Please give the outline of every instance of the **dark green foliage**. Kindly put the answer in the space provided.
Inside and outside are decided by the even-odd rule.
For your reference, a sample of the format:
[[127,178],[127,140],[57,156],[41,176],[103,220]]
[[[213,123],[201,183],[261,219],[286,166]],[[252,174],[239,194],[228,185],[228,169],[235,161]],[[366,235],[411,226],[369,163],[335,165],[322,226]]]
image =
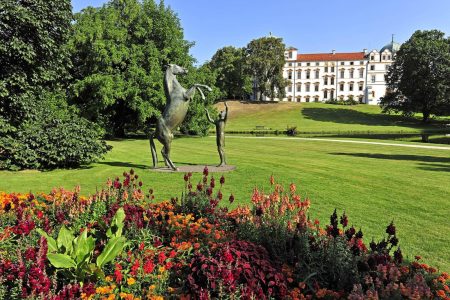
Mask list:
[[381,99],[381,106],[385,112],[394,111],[409,115],[419,112],[423,114],[423,121],[427,122],[431,114],[440,115],[446,115],[450,114],[450,38],[445,38],[444,33],[437,30],[421,31],[419,30],[414,33],[408,41],[404,43],[396,54],[395,59],[386,77],[389,91],[386,96]]
[[252,91],[252,81],[250,76],[246,67],[245,53],[245,49],[229,46],[220,49],[216,52],[208,64],[212,70],[214,70],[217,74],[216,86],[222,91],[227,98],[232,99],[248,99]]
[[257,85],[257,91],[261,100],[264,95],[270,98],[283,98],[285,94],[285,88],[287,84],[286,80],[282,77],[282,72],[285,61],[284,54],[285,46],[281,38],[270,36],[252,40],[245,48],[248,71],[252,76]]
[[44,93],[41,98],[35,98],[40,102],[47,104],[40,107],[40,111],[35,111],[38,118],[28,118],[17,127],[13,127],[6,122],[0,123],[0,130],[6,132],[5,136],[0,137],[0,169],[48,169],[60,167],[75,167],[89,163],[100,157],[110,149],[105,142],[97,140],[101,137],[101,130],[85,119],[78,116],[76,112],[65,104],[64,96]]
[[152,0],[112,0],[99,9],[90,7],[75,15],[73,34],[69,42],[73,67],[70,72],[74,79],[72,100],[80,109],[83,115],[103,127],[108,134],[115,136],[124,136],[126,130],[132,131],[143,130],[150,121],[154,123],[164,106],[165,100],[163,88],[163,72],[165,64],[172,63],[185,67],[192,67],[193,59],[187,51],[193,45],[184,39],[183,32],[178,17],[171,9],[165,6],[162,0],[158,5]]
[[92,124],[78,116],[75,110],[67,106],[65,96],[60,87],[65,85],[67,78],[66,67],[68,63],[65,45],[70,27],[71,11],[70,1],[50,1],[46,0],[18,1],[7,0],[0,3],[0,62],[1,66],[0,75],[0,169],[73,167],[89,162],[107,152],[106,144],[97,140],[100,135]]
[[195,83],[208,85],[212,88],[212,92],[204,91],[205,98],[204,101],[198,92],[191,102],[185,119],[179,128],[182,133],[193,135],[199,135],[204,136],[208,134],[209,127],[212,126],[208,121],[204,110],[206,106],[214,115],[216,111],[212,104],[221,97],[221,92],[215,85],[216,77],[216,73],[212,71],[207,63],[196,69],[192,68],[189,72],[186,78],[180,78],[180,81],[187,89]]

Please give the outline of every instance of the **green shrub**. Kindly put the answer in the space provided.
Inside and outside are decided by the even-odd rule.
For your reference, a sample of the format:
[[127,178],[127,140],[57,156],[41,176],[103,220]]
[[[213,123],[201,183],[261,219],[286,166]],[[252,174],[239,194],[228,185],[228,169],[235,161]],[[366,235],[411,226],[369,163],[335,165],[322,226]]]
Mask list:
[[0,118],[0,130],[2,134],[0,138],[0,169],[51,169],[61,167],[77,167],[83,164],[88,164],[100,157],[112,148],[100,140],[102,133],[96,125],[78,116],[76,111],[65,103],[64,95],[60,93],[45,93],[35,101],[41,103],[34,110],[35,114],[26,119],[16,127],[11,125],[7,120]]

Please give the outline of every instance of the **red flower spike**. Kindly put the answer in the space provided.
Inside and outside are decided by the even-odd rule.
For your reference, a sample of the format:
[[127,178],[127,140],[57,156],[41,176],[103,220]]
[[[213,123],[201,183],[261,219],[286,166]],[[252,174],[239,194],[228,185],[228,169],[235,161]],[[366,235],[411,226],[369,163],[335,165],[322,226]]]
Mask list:
[[235,198],[233,194],[231,194],[229,198],[229,200],[230,204],[234,202]]
[[225,177],[222,175],[220,179],[220,183],[222,186],[225,182]]
[[209,173],[208,168],[209,167],[205,166],[203,171],[203,175],[206,176],[208,176]]

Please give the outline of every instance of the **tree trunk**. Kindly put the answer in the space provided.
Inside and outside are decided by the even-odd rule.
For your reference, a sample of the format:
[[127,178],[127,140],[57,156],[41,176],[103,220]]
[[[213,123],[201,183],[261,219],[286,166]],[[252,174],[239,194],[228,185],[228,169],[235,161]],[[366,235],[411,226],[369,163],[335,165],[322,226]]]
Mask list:
[[428,110],[424,110],[422,113],[423,113],[423,117],[422,121],[423,123],[427,123],[429,122],[430,112]]

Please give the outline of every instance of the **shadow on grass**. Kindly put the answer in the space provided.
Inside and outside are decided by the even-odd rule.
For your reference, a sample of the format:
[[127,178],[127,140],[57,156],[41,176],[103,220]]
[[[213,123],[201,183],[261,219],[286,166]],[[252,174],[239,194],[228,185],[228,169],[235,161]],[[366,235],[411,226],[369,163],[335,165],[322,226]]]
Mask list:
[[114,161],[111,161],[107,162],[98,162],[98,164],[111,166],[116,167],[130,168],[139,169],[150,169],[151,167],[150,165],[136,164],[128,162],[120,162]]
[[423,170],[432,171],[450,172],[450,163],[449,165],[445,164],[433,164],[421,163],[419,169]]
[[362,112],[356,110],[345,108],[311,108],[305,107],[302,111],[304,118],[317,121],[350,124],[354,124],[378,126],[399,126],[415,128],[425,128],[433,126],[431,125],[424,125],[414,118],[408,118],[396,115],[378,114],[374,114]]
[[[448,163],[449,165],[443,164],[435,166],[449,168],[450,168],[450,156],[449,158],[443,157],[426,156],[414,155],[390,155],[382,154],[360,153],[330,153],[328,154],[335,155],[352,156],[356,157],[369,158],[377,159],[396,160],[411,161],[431,163]],[[433,164],[423,164],[429,166],[434,166]]]

